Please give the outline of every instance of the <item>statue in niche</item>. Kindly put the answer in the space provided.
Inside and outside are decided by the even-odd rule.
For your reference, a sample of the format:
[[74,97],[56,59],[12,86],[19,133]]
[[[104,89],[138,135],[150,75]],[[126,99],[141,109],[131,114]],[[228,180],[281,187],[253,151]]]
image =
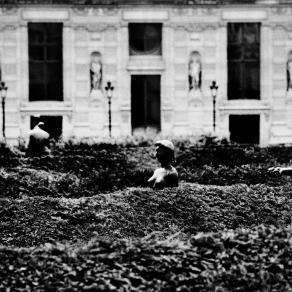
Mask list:
[[91,53],[90,72],[90,76],[91,90],[101,90],[102,76],[102,69],[101,54],[98,52],[96,51]]
[[188,71],[189,77],[189,89],[190,91],[195,90],[200,90],[201,88],[201,78],[202,74],[201,65],[201,56],[199,52],[195,51],[193,51],[190,56],[189,65],[189,73]]
[[288,53],[287,68],[287,90],[288,92],[292,92],[292,50]]

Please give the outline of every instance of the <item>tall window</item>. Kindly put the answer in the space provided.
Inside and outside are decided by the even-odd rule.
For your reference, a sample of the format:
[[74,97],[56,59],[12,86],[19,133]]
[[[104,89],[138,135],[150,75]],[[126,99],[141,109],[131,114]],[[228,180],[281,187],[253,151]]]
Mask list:
[[150,55],[161,55],[162,49],[161,43],[162,39],[161,35],[162,33],[162,23],[129,23],[129,35],[130,51],[130,55],[141,55],[145,54]]
[[228,23],[228,99],[260,99],[260,23]]
[[29,50],[29,100],[32,101],[50,100],[63,101],[63,85],[62,42],[62,33],[63,23],[29,23],[28,26]]

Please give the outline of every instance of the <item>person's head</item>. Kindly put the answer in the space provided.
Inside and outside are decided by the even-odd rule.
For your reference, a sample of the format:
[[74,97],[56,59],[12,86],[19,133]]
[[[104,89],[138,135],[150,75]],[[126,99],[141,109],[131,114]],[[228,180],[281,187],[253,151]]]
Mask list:
[[156,157],[161,164],[169,164],[173,162],[174,160],[174,146],[172,142],[168,140],[160,140],[155,143],[156,149]]

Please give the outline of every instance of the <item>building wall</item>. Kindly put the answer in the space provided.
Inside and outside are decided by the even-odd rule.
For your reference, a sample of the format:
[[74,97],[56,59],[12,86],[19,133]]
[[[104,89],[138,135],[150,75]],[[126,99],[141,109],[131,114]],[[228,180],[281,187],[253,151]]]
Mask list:
[[[207,6],[118,6],[110,8],[105,6],[57,6],[29,5],[14,7],[9,6],[0,8],[0,58],[2,79],[8,85],[8,94],[6,102],[6,135],[9,142],[15,143],[19,137],[27,138],[31,115],[63,115],[63,137],[87,137],[108,136],[107,100],[104,93],[97,96],[90,95],[90,78],[89,71],[90,55],[94,50],[102,53],[103,71],[103,89],[108,79],[115,87],[112,103],[112,115],[113,135],[131,135],[131,89],[130,82],[132,74],[161,74],[161,119],[162,133],[178,135],[211,133],[212,129],[212,99],[209,87],[213,79],[219,86],[217,101],[217,134],[221,136],[229,136],[228,118],[230,114],[260,114],[260,145],[278,143],[292,143],[292,97],[287,96],[286,85],[286,65],[288,52],[292,49],[292,7],[260,4],[251,6],[243,5]],[[28,45],[27,22],[59,22],[64,22],[63,37],[63,64],[64,102],[28,102]],[[261,22],[261,100],[227,100],[227,22]],[[132,22],[163,22],[162,45],[162,56],[129,56],[128,25]],[[199,51],[202,59],[202,95],[197,97],[190,96],[188,86],[188,70],[189,56],[192,51]]]

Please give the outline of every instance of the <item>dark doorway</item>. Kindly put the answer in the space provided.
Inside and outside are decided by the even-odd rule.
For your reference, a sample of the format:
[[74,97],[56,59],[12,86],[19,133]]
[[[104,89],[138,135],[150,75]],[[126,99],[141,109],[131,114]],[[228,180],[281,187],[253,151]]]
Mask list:
[[133,130],[141,128],[147,129],[148,128],[153,128],[160,132],[160,122],[160,75],[132,75],[131,84],[131,107],[132,129]]
[[31,119],[31,129],[36,126],[39,122],[43,122],[45,126],[41,127],[50,134],[50,138],[58,139],[62,134],[62,116],[44,116],[36,117],[32,116]]
[[260,134],[260,115],[230,115],[229,118],[229,122],[230,140],[237,143],[244,144],[259,144]]

